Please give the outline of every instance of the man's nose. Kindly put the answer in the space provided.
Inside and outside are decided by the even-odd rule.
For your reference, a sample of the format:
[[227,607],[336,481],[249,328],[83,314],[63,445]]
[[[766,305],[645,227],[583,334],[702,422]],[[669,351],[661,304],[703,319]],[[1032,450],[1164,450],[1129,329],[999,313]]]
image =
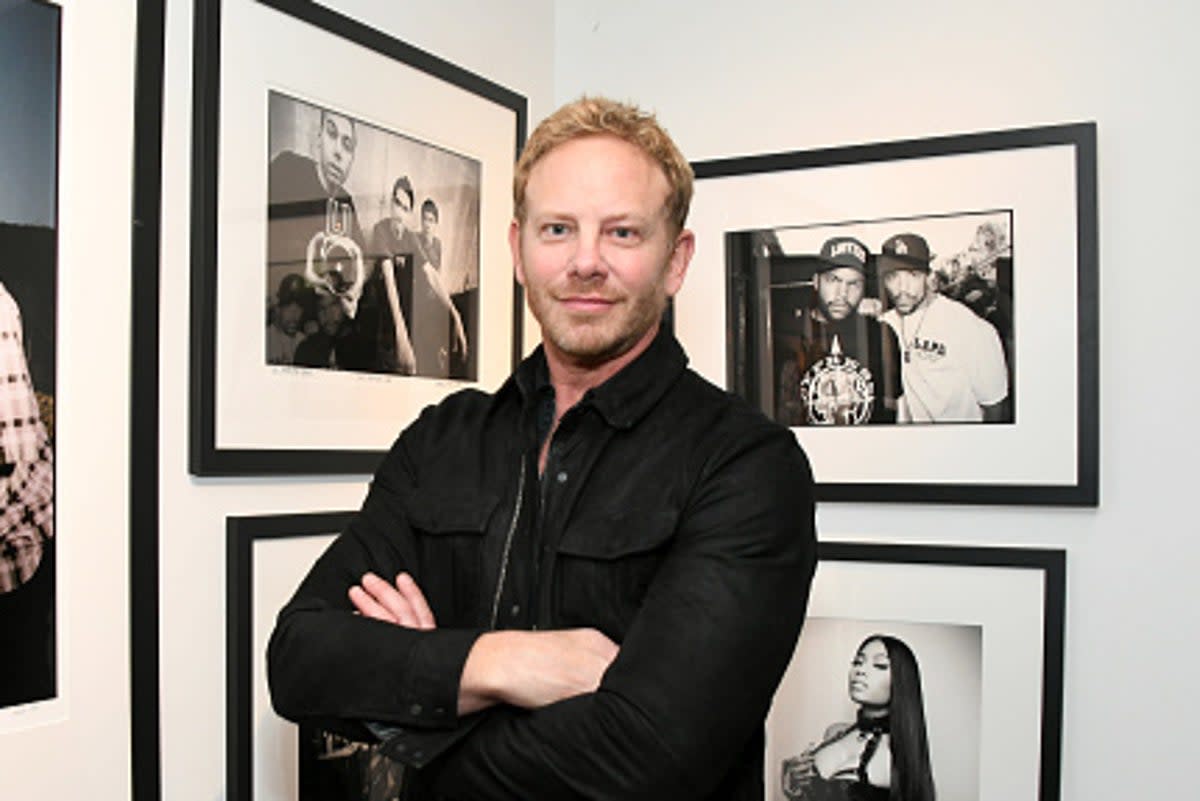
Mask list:
[[576,245],[572,263],[572,272],[580,278],[593,278],[603,276],[608,269],[601,251],[599,235],[581,232],[576,241]]

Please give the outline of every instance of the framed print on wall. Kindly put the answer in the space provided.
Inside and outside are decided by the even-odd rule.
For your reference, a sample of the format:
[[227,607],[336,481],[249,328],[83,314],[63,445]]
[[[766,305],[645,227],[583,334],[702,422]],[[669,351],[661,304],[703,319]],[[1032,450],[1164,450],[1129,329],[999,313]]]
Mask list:
[[[307,731],[278,716],[271,708],[266,682],[265,649],[278,612],[289,599],[314,561],[350,520],[351,511],[227,518],[227,797],[232,801],[263,799],[298,801],[306,797],[300,777],[309,789],[317,788],[332,769],[348,776],[348,767],[362,764],[364,769],[355,775],[366,776],[371,755],[368,748],[344,742],[333,743],[320,732]],[[380,782],[387,781],[386,764],[376,758]]]
[[[1059,801],[1060,783],[1065,556],[1062,550],[860,544],[823,542],[808,615],[796,652],[775,696],[767,724],[766,788],[768,801],[812,801],[837,780],[888,787],[888,765],[903,764],[922,788],[932,787],[937,797],[979,801]],[[828,769],[838,759],[856,766],[846,777]]]
[[[688,290],[674,302],[675,328],[698,370],[792,428],[813,462],[819,500],[1092,505],[1098,502],[1098,330],[1095,126],[1075,124],[697,162],[691,222],[698,239]],[[714,296],[725,314],[725,326],[711,325]]]
[[224,0],[197,4],[193,172],[191,472],[198,475],[371,473],[400,429],[425,406],[462,387],[495,388],[505,379],[520,355],[521,296],[512,276],[506,239],[513,164],[526,132],[524,97],[313,2],[298,0]]
[[0,263],[0,734],[64,719],[67,704],[63,697],[62,610],[56,525],[55,412],[57,378],[58,192],[61,13],[59,6],[35,0],[0,0],[0,104],[6,111],[0,137],[0,246],[6,256]]

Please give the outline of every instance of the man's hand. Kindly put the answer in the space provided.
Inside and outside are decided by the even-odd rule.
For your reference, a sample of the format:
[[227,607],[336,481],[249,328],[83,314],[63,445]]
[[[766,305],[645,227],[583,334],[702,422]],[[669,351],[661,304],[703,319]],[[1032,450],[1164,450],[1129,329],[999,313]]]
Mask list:
[[619,652],[619,647],[605,635],[593,628],[541,631],[504,630],[485,633],[476,641],[467,657],[460,684],[459,713],[477,711],[496,702],[529,709],[538,708],[578,695],[593,692],[597,689],[604,674]]
[[350,587],[348,595],[359,614],[408,628],[423,630],[436,629],[436,620],[421,590],[409,574],[403,572],[397,575],[394,586],[373,573],[365,573],[360,584]]
[[[499,703],[532,709],[596,690],[605,672],[619,652],[619,646],[594,628],[539,631],[508,630],[487,632],[478,638],[468,655],[460,682],[458,714],[468,714]],[[419,587],[409,574],[401,572],[393,585],[373,573],[364,574],[360,584],[349,588],[349,597],[358,614],[411,629],[430,630],[437,628],[435,617]]]

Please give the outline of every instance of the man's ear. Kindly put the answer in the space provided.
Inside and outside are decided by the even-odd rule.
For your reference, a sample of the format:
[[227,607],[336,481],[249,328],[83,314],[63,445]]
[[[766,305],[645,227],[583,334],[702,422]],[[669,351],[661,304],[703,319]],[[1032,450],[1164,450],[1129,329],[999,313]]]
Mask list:
[[693,232],[684,228],[677,236],[667,266],[667,273],[665,281],[665,290],[668,297],[673,297],[681,288],[695,250],[695,238]]
[[522,287],[526,285],[523,263],[521,257],[520,244],[521,224],[515,217],[510,223],[508,238],[510,249],[512,256],[515,278]]

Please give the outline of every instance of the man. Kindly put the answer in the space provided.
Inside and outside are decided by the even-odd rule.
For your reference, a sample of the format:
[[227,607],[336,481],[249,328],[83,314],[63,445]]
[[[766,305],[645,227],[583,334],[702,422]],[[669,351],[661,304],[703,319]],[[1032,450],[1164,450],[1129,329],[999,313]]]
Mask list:
[[517,277],[542,328],[542,344],[493,396],[466,390],[425,411],[399,438],[380,468],[361,512],[312,570],[280,616],[267,654],[274,704],[283,715],[353,729],[357,720],[387,736],[384,752],[411,766],[408,799],[690,799],[762,799],[763,723],[775,688],[789,660],[803,619],[815,557],[812,487],[809,465],[791,433],[688,370],[682,348],[659,324],[668,299],[680,289],[695,243],[684,225],[692,188],[691,168],[653,117],[627,105],[587,97],[559,110],[537,127],[516,166],[510,242]]
[[893,307],[882,316],[898,335],[902,352],[901,378],[903,391],[898,410],[899,422],[992,422],[1008,420],[1005,401],[1008,394],[1008,380],[1002,346],[995,328],[957,301],[929,290],[931,253],[925,238],[908,232],[891,237],[884,242],[877,263],[883,284]]
[[299,274],[291,273],[282,279],[276,293],[276,303],[270,314],[267,335],[267,363],[272,364],[293,364],[299,347],[306,340],[306,333],[303,329],[305,322],[311,320],[317,299],[313,290]]
[[272,160],[268,176],[268,274],[276,281],[291,273],[300,275],[319,292],[333,295],[339,299],[348,317],[355,317],[365,278],[362,252],[364,242],[353,198],[344,187],[353,165],[358,143],[354,121],[332,111],[321,109],[314,147],[316,160],[292,151],[283,151]]
[[426,198],[423,202],[421,208],[421,222],[420,241],[427,260],[436,270],[440,270],[442,261],[442,245],[441,240],[436,233],[439,220],[439,210],[432,198]]
[[[387,309],[379,318],[379,343],[382,371],[437,377],[448,376],[448,344],[465,357],[467,346],[465,330],[460,317],[422,240],[413,227],[414,191],[408,176],[402,176],[394,182],[391,199],[391,216],[377,223],[372,233],[371,252],[376,261],[365,295],[373,308]],[[452,344],[447,342],[450,331],[454,336]],[[437,256],[440,263],[440,240]]]
[[776,420],[788,425],[840,425],[894,422],[896,397],[899,393],[895,334],[873,317],[859,313],[865,292],[868,251],[864,244],[851,236],[829,238],[823,245],[818,256],[819,266],[814,276],[815,306],[803,310],[797,319],[798,330],[778,330],[777,335],[787,356],[780,373]]

